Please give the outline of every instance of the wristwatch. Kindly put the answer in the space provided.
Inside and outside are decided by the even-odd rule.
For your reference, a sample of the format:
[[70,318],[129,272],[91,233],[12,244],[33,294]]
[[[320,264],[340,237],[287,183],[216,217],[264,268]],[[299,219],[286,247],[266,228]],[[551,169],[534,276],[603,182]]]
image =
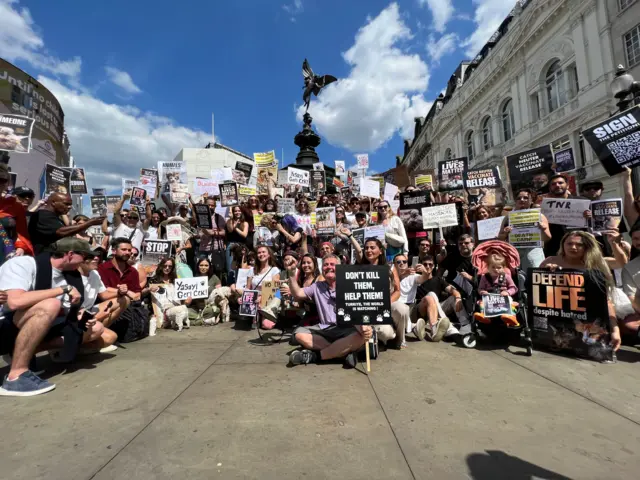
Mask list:
[[74,288],[70,285],[65,285],[62,289],[64,295],[68,295],[72,290]]

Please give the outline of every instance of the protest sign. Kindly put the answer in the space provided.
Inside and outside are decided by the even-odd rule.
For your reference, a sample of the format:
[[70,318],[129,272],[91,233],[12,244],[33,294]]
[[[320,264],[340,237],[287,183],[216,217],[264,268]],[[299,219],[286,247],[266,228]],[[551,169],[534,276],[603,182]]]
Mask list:
[[463,189],[464,184],[463,177],[463,173],[466,169],[467,171],[468,159],[464,157],[449,160],[445,160],[438,163],[438,191],[443,192]]
[[108,195],[107,197],[106,195],[107,210],[108,214],[114,214],[116,205],[121,201],[122,197],[119,195]]
[[380,196],[380,184],[376,181],[372,179],[364,177],[360,177],[359,180],[360,196],[374,198],[378,199]]
[[289,213],[295,213],[295,198],[280,198],[277,203],[278,213],[286,214]]
[[166,224],[166,236],[167,240],[174,241],[182,241],[182,228],[180,224]]
[[534,226],[540,223],[540,209],[527,209],[525,210],[516,210],[509,212],[508,216],[509,220],[509,225],[513,227],[529,227]]
[[141,168],[140,171],[140,176],[143,177],[141,176],[155,177],[157,183],[158,172],[157,169],[145,168]]
[[399,200],[387,200],[389,204],[390,208],[390,210],[394,212],[394,214],[397,214],[399,210],[400,202]]
[[44,197],[55,193],[59,193],[65,195],[69,194],[70,190],[70,171],[66,169],[50,164],[45,164],[45,188]]
[[345,161],[336,160],[335,163],[335,175],[344,175],[346,169],[345,165]]
[[423,227],[422,217],[422,208],[427,207],[431,205],[431,193],[427,191],[400,192],[400,199],[399,216],[405,226],[406,230],[412,232],[422,231]]
[[527,282],[528,288],[528,303],[529,315],[533,328],[533,342],[537,344],[567,351],[599,361],[611,360],[613,356],[610,342],[610,330],[607,293],[602,276],[599,271],[559,270],[552,272],[546,269],[529,269]]
[[383,177],[385,183],[390,183],[397,186],[399,189],[403,189],[411,185],[411,180],[408,169],[407,165],[400,165],[384,172],[379,175],[382,179]]
[[591,223],[593,231],[603,233],[619,228],[623,215],[623,202],[621,198],[616,198],[614,199],[600,200],[591,202],[591,210],[592,214]]
[[497,294],[486,294],[482,295],[483,309],[484,316],[488,318],[512,314],[509,296],[504,296]]
[[132,189],[137,186],[138,182],[137,180],[133,179],[124,179],[123,177],[122,182],[122,191],[123,195],[131,195]]
[[188,189],[188,185],[180,183],[170,184],[170,199],[172,203],[184,204],[188,203],[189,196]]
[[334,236],[336,226],[335,207],[325,207],[321,208],[316,208],[316,229],[318,235],[327,235]]
[[384,194],[383,196],[384,200],[390,201],[394,200],[396,195],[398,192],[398,187],[394,185],[389,183],[385,183],[384,190]]
[[106,194],[106,189],[102,188],[92,188],[92,194],[95,196],[105,196]]
[[70,168],[70,193],[73,195],[84,194],[88,193],[85,175],[84,169],[80,168]]
[[587,221],[584,216],[584,212],[590,209],[590,200],[574,199],[566,199],[544,198],[541,205],[541,211],[546,216],[549,223],[561,225],[568,227],[579,228],[583,228],[587,227]]
[[253,153],[254,160],[258,168],[263,167],[268,167],[277,166],[275,155],[275,151],[273,150],[269,152],[257,153]]
[[282,186],[289,184],[288,183],[288,172],[287,168],[282,170],[278,170],[277,173],[277,185]]
[[561,173],[568,172],[572,171],[576,169],[575,159],[572,148],[568,148],[554,152],[554,168],[556,173]]
[[323,170],[314,170],[310,172],[310,190],[313,192],[326,192],[326,172]]
[[343,180],[342,180],[336,176],[334,176],[332,184],[341,189],[345,187],[345,184]]
[[373,225],[365,227],[364,232],[364,239],[365,241],[370,238],[376,238],[384,244],[385,242],[385,230],[384,225]]
[[389,276],[389,267],[385,265],[336,265],[336,316],[337,324],[341,326],[362,325],[380,325],[385,324],[392,325]]
[[476,222],[477,228],[477,237],[480,241],[484,240],[497,239],[501,229],[504,218],[500,216],[483,220],[479,220]]
[[146,204],[145,200],[146,192],[143,188],[135,187],[131,189],[130,206],[136,206],[144,208]]
[[288,167],[288,176],[287,183],[294,185],[300,185],[308,188],[310,182],[309,179],[309,172],[307,171],[291,167]]
[[550,144],[505,157],[506,166],[511,185],[512,192],[515,194],[518,190],[525,188],[529,188],[539,193],[544,193],[548,192],[548,185],[550,176],[553,175],[553,165],[554,161],[553,154]]
[[257,188],[256,186],[244,185],[238,185],[238,195],[241,196],[255,196],[257,193]]
[[499,171],[497,167],[488,168],[467,170],[463,171],[464,186],[467,190],[474,189],[485,189],[502,188],[502,183],[500,177]]
[[424,174],[425,175],[417,175],[414,180],[415,186],[420,189],[433,190],[433,176]]
[[199,195],[203,195],[206,193],[210,196],[216,196],[220,195],[219,185],[217,181],[213,179],[196,178],[193,183],[194,187],[193,190],[195,194]]
[[153,176],[148,176],[144,175],[146,176],[141,176],[138,182],[137,187],[141,188],[145,190],[148,198],[153,199],[156,197],[157,191],[157,178]]
[[[253,169],[253,164],[246,162],[240,161],[236,161],[235,172],[241,172],[244,177],[244,181],[238,181],[236,182],[245,185],[249,183]],[[236,173],[234,175],[241,179],[241,176]]]
[[171,185],[176,184],[186,184],[188,180],[187,173],[186,163],[182,162],[166,161],[158,161],[158,175],[161,186],[161,191],[164,193],[170,193],[172,190]]
[[357,154],[356,156],[357,164],[357,168],[366,170],[367,169],[369,165],[369,161],[368,154]]
[[278,176],[278,171],[277,167],[262,167],[258,168],[257,181],[257,195],[268,195],[269,191],[269,187],[275,188]]
[[[22,153],[29,153],[31,146],[31,137],[34,124],[36,119],[20,115],[6,114],[2,113],[0,116],[0,132],[3,132],[0,136],[0,150],[4,150],[9,152]],[[16,109],[18,104],[14,103]]]
[[422,212],[423,228],[426,229],[447,227],[451,226],[455,226],[459,224],[456,206],[454,203],[422,208]]
[[313,170],[316,171],[320,171],[320,170],[324,171],[324,166],[323,162],[315,162],[317,163],[313,163]]
[[198,204],[193,205],[196,222],[198,228],[208,229],[212,229],[213,225],[210,210],[208,205]]
[[631,168],[640,165],[640,106],[639,105],[613,116],[594,126],[582,131],[584,137],[591,146],[605,169],[610,176],[614,175],[623,171],[625,166]]
[[265,308],[268,304],[274,300],[279,289],[280,282],[277,282],[273,280],[265,280],[261,282],[260,308]]
[[[254,238],[255,236],[256,245],[262,245],[273,246],[276,242],[278,232],[273,232],[268,228],[263,226],[255,227],[255,231]],[[273,214],[263,214],[262,218],[273,218]]]
[[194,299],[199,299],[208,298],[209,294],[208,283],[208,278],[205,276],[201,276],[197,277],[176,279],[174,283],[175,291],[177,299],[181,301],[189,298]]
[[107,216],[107,201],[106,196],[102,195],[100,196],[91,196],[90,201],[92,216],[96,217],[97,216]]
[[144,243],[144,254],[142,260],[143,265],[157,265],[162,258],[169,257],[171,256],[172,245],[170,240],[153,240],[147,239]]
[[254,226],[258,227],[257,226],[261,225],[262,218],[263,214],[257,213],[255,213],[253,214]]
[[253,268],[239,268],[238,271],[236,281],[236,288],[244,290],[246,289],[247,283],[249,277],[253,276]]
[[[358,228],[351,231],[352,235],[354,240],[355,239],[362,249],[364,248],[365,232],[365,228]],[[356,253],[355,248],[351,244],[351,264],[356,264]]]
[[225,207],[238,205],[238,195],[237,184],[234,182],[227,183],[223,183],[219,185],[221,202],[221,205]]
[[347,184],[348,186],[352,186],[354,183],[354,179],[357,175],[352,171],[348,171],[347,174]]
[[509,243],[516,248],[535,248],[543,246],[542,233],[538,227],[520,227],[518,228],[513,228],[509,235]]
[[256,290],[244,290],[242,296],[241,302],[239,306],[239,315],[242,316],[255,317],[257,313],[258,304],[258,299],[260,292]]
[[380,177],[370,177],[371,180],[376,181],[379,185],[378,193],[378,197],[376,198],[381,198],[383,194],[384,190],[385,181],[384,178]]

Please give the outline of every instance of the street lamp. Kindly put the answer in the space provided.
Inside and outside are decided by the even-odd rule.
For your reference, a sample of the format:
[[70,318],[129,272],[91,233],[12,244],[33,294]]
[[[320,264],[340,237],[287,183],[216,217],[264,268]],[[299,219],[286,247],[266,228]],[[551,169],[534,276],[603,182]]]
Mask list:
[[630,105],[640,93],[640,82],[634,80],[633,76],[627,72],[623,65],[618,65],[615,75],[615,77],[611,84],[611,88],[615,98],[619,100],[617,104],[620,112],[628,109]]

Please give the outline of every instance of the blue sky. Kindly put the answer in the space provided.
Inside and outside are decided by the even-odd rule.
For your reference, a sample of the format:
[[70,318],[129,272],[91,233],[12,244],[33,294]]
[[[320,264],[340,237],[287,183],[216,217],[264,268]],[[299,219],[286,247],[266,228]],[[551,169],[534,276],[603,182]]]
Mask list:
[[179,4],[162,0],[91,2],[60,0],[54,2],[0,0],[0,56],[19,66],[44,83],[60,100],[66,115],[66,125],[76,163],[87,168],[90,186],[116,187],[123,176],[136,177],[140,167],[175,157],[181,147],[202,147],[211,137],[211,112],[215,113],[215,133],[218,141],[247,154],[275,149],[279,158],[283,148],[286,163],[293,162],[297,151],[292,139],[301,126],[302,62],[306,56],[317,74],[333,74],[341,80],[324,90],[311,106],[314,123],[324,141],[318,149],[321,160],[330,165],[339,158],[353,165],[355,153],[369,153],[371,168],[380,171],[394,166],[396,154],[402,154],[402,136],[411,136],[414,116],[423,116],[461,60],[472,58],[516,3],[512,0],[402,0],[395,2],[376,0],[247,0],[240,2],[193,0]]

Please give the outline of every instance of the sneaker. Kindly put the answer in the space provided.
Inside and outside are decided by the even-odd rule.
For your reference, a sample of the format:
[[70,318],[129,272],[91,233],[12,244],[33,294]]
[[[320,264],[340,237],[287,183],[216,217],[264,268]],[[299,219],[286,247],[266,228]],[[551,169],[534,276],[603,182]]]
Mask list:
[[296,365],[314,363],[317,361],[318,357],[317,353],[313,351],[304,349],[302,350],[297,350],[291,353],[289,358],[291,365]]
[[424,319],[420,318],[418,318],[418,319],[412,330],[413,334],[421,341],[425,339],[426,330],[425,321]]
[[10,354],[4,354],[6,355],[2,355],[2,360],[9,366],[11,365],[12,361],[12,355]]
[[20,397],[33,396],[45,393],[55,389],[56,385],[40,378],[31,371],[27,370],[20,375],[16,380],[10,381],[8,379],[8,374],[4,379],[2,386],[0,389],[0,396],[18,396]]
[[115,345],[111,345],[100,349],[99,352],[100,353],[110,353],[118,349],[119,348]]
[[451,323],[449,327],[447,330],[444,335],[445,338],[452,337],[450,336],[460,335],[460,333],[458,329],[452,324]]
[[445,334],[445,333],[449,328],[451,326],[450,321],[447,317],[442,317],[435,324],[431,326],[431,330],[427,334],[427,339],[433,342],[437,342],[441,341]]
[[343,367],[346,369],[352,369],[356,367],[357,361],[357,356],[355,352],[350,352],[344,359]]
[[267,308],[261,309],[259,311],[262,317],[271,321],[274,322],[278,319],[277,318],[269,307],[265,307]]

